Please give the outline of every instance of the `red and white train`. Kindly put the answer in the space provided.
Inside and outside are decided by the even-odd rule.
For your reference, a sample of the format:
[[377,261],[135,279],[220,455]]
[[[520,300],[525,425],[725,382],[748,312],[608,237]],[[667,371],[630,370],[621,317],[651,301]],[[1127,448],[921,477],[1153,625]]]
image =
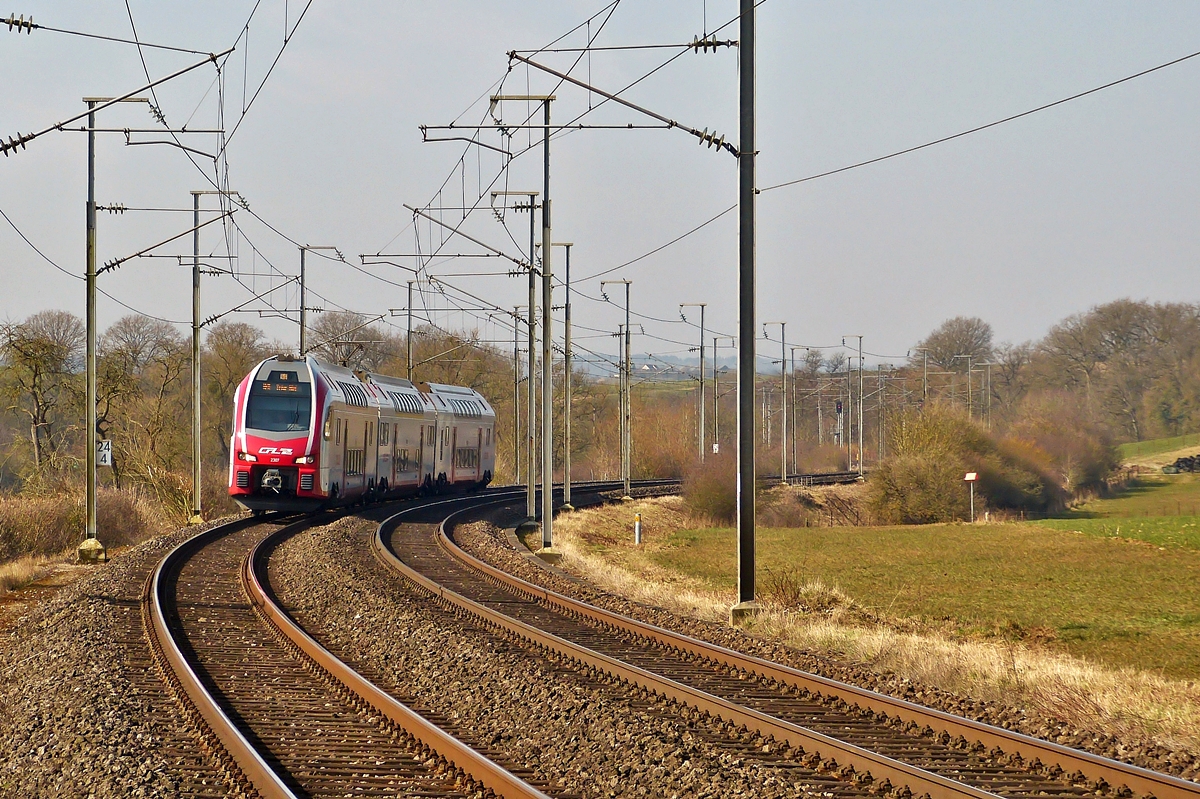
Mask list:
[[485,487],[492,479],[495,462],[495,412],[485,398],[473,389],[439,384],[415,384],[407,380],[334,366],[311,356],[301,359],[282,355],[266,359],[247,375],[235,393],[229,481],[230,497],[249,510],[311,511],[322,507],[414,493]]

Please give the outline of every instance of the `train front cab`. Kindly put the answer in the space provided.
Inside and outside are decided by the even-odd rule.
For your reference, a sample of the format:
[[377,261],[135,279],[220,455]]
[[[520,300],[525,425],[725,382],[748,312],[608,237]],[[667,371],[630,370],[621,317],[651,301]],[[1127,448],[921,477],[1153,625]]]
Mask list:
[[229,486],[231,498],[250,510],[313,510],[326,500],[317,483],[319,439],[312,433],[321,402],[321,392],[309,363],[281,356],[265,360],[243,380],[235,395]]

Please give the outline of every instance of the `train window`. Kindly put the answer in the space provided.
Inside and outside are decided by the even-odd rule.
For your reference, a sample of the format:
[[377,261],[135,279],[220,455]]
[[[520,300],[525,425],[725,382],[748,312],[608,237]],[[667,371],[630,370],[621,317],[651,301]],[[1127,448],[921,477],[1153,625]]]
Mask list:
[[336,433],[335,440],[335,444],[340,444],[342,436],[342,422],[341,418],[337,418],[335,424]]
[[273,382],[276,375],[294,374],[278,372],[272,374],[272,380],[258,381],[251,385],[247,408],[246,427],[252,429],[276,432],[309,430],[311,406],[311,386],[306,383],[287,382],[285,377],[281,383]]

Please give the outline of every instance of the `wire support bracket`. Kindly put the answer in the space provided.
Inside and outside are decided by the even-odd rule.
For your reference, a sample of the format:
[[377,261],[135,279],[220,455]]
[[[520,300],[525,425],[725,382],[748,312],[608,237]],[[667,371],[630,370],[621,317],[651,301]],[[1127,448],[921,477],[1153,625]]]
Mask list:
[[509,59],[519,61],[576,86],[586,89],[607,99],[664,123],[669,128],[678,128],[700,139],[700,144],[707,144],[710,148],[715,145],[718,150],[724,150],[740,159],[741,153],[738,147],[726,141],[724,135],[718,135],[716,131],[710,133],[706,127],[702,130],[681,123],[624,99],[615,94],[600,89],[567,74],[538,63],[514,51],[509,52]]

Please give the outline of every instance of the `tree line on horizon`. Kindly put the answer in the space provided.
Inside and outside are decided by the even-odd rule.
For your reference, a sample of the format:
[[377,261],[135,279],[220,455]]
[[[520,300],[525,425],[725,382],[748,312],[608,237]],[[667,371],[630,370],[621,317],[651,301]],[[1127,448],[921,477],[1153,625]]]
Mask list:
[[[857,452],[857,420],[848,413],[843,430],[856,436],[850,448],[833,444],[836,403],[848,390],[859,403],[857,377],[843,352],[827,357],[813,351],[794,369],[788,398],[779,395],[779,377],[759,376],[760,471],[778,474],[783,403],[789,409],[789,472],[838,469],[861,457],[872,469],[897,455],[906,421],[932,407],[965,415],[1010,450],[1018,446],[1066,493],[1102,484],[1115,465],[1113,444],[1200,430],[1200,305],[1119,300],[1064,319],[1040,341],[997,345],[986,321],[961,316],[945,321],[914,347],[909,362],[887,372],[866,371],[862,453]],[[170,515],[183,516],[190,506],[191,442],[190,342],[170,324],[131,313],[113,324],[101,335],[98,364],[97,435],[114,441],[115,467],[101,470],[104,483],[150,493]],[[8,493],[74,491],[81,483],[84,441],[83,322],[64,311],[43,311],[0,328],[0,488]],[[498,483],[523,478],[524,449],[514,464],[514,434],[525,425],[524,358],[514,380],[513,354],[481,341],[477,331],[450,332],[428,326],[413,332],[414,379],[471,386],[487,396],[497,413]],[[242,322],[221,322],[208,329],[202,349],[202,446],[205,462],[204,505],[212,512],[231,510],[225,491],[233,393],[243,376],[262,358],[295,348],[268,340],[260,329]],[[633,402],[634,477],[681,476],[697,461],[698,400],[695,381],[634,379]],[[574,479],[616,479],[620,473],[618,399],[612,379],[573,373],[572,460]],[[330,313],[319,316],[309,331],[318,358],[403,377],[407,367],[406,338],[354,314]],[[706,384],[706,452],[717,442],[725,453],[733,449],[736,414],[732,378]],[[555,362],[555,430],[562,431],[564,375],[561,360]],[[555,460],[560,473],[564,443],[556,433]],[[930,396],[923,390],[928,363]]]

